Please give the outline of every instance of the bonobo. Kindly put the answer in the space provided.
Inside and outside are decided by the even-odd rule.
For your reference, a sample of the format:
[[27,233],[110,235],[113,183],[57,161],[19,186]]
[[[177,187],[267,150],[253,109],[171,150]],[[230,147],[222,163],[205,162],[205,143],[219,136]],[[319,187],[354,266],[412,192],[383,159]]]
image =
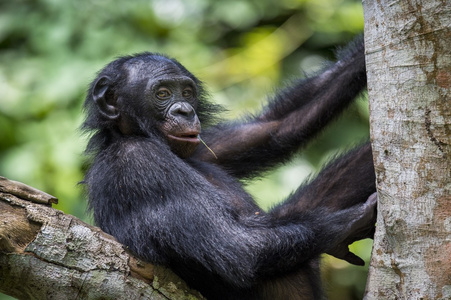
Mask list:
[[[209,102],[201,82],[178,62],[163,55],[146,53],[122,57],[108,64],[91,84],[84,106],[87,116],[82,128],[93,133],[86,150],[92,157],[92,163],[84,179],[95,221],[100,228],[114,236],[143,260],[170,267],[190,285],[209,299],[320,299],[322,295],[318,261],[321,253],[328,253],[355,264],[363,264],[362,260],[348,251],[348,245],[356,240],[373,236],[375,220],[375,179],[370,146],[366,144],[349,152],[329,165],[313,180],[301,186],[285,200],[265,213],[242,187],[240,180],[253,178],[272,168],[285,162],[346,108],[366,85],[366,76],[363,41],[359,39],[337,54],[339,61],[316,76],[296,82],[273,97],[259,114],[235,121],[215,123],[219,107]],[[207,146],[200,144],[201,139]]]

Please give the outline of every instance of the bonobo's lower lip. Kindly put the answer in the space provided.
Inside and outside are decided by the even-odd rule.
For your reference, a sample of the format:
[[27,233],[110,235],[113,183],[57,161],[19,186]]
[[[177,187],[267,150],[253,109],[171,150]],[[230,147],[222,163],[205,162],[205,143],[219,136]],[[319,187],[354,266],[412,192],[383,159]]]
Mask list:
[[190,132],[186,133],[178,134],[176,135],[168,134],[168,138],[173,140],[178,141],[192,143],[200,143],[200,141],[198,137],[198,132]]

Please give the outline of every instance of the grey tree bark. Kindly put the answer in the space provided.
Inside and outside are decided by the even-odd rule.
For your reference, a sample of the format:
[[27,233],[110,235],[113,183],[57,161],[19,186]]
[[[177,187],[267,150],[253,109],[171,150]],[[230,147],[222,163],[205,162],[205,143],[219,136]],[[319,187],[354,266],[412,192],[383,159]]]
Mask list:
[[111,236],[103,232],[99,228],[91,226],[74,217],[52,208],[50,203],[56,203],[57,199],[52,196],[20,183],[0,177],[0,292],[21,299],[148,299],[156,300],[165,299],[203,299],[200,294],[189,289],[183,281],[168,269],[143,262],[133,256]]
[[451,299],[451,147],[450,143],[451,129],[451,2],[447,0],[363,0],[365,21],[365,37],[370,107],[371,132],[379,198],[377,228],[374,243],[365,299]]

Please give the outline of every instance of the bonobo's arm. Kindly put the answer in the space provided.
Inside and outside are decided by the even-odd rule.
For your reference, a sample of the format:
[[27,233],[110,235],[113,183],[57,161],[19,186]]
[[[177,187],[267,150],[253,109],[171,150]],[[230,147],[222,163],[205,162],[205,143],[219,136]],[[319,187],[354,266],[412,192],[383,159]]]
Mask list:
[[[206,277],[201,279],[204,284],[218,276],[235,287],[246,288],[259,281],[295,270],[302,264],[326,251],[333,249],[362,228],[372,219],[375,213],[375,201],[369,201],[348,209],[328,214],[319,209],[299,215],[295,218],[286,218],[272,219],[268,216],[263,214],[236,220],[199,209],[189,208],[195,203],[188,203],[189,207],[177,212],[181,220],[188,220],[189,224],[181,222],[171,222],[169,218],[159,221],[152,225],[158,236],[158,249],[163,249],[168,256],[163,260],[170,266],[176,269],[185,268],[188,273],[195,269]],[[125,243],[135,253],[146,253],[145,249],[138,249],[134,247],[147,247],[131,241]],[[122,233],[128,241],[134,236],[128,228],[122,228],[118,237],[119,241],[123,240]],[[135,233],[144,237],[146,228],[138,227],[132,230],[145,231]],[[160,211],[159,214],[170,215],[175,213],[171,211]],[[155,236],[148,239],[155,241]],[[145,210],[141,210],[144,215]]]
[[243,177],[250,177],[275,165],[289,158],[291,154],[305,144],[317,134],[332,120],[341,113],[366,86],[366,74],[364,53],[363,38],[359,38],[339,54],[339,61],[319,75],[305,80],[301,80],[291,87],[284,90],[274,97],[260,115],[241,122],[224,123],[202,132],[201,136],[216,155],[217,159],[204,147],[199,147],[195,157],[225,166],[234,176]]

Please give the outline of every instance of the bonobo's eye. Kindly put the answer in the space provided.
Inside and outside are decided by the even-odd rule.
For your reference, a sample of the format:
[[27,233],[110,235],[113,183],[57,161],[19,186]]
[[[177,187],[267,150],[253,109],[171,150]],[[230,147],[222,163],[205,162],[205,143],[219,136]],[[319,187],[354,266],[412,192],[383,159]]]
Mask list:
[[171,91],[169,89],[162,87],[158,89],[156,93],[156,97],[161,100],[166,100],[170,98],[171,96]]
[[182,96],[185,98],[189,99],[193,97],[193,89],[190,87],[186,88],[185,88],[182,93]]

